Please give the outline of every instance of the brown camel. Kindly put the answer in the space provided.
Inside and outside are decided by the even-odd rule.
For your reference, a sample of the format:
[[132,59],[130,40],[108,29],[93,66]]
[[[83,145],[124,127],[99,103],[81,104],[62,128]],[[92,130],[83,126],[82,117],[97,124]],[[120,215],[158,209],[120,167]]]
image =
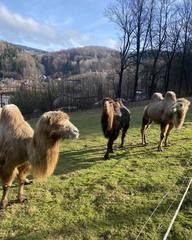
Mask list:
[[146,139],[145,133],[147,129],[153,121],[154,123],[160,124],[161,132],[160,137],[160,141],[158,146],[158,150],[162,152],[162,144],[165,139],[165,146],[168,146],[168,137],[173,127],[177,128],[181,128],[185,119],[186,114],[188,110],[190,103],[187,99],[183,98],[181,98],[177,99],[175,93],[171,91],[168,91],[165,95],[164,99],[160,93],[154,93],[151,101],[144,109],[141,132],[142,138],[142,144],[145,145],[147,144]]
[[122,130],[121,144],[120,147],[123,147],[124,143],[124,139],[126,135],[126,133],[129,127],[130,117],[130,111],[125,107],[121,101],[115,101],[112,99],[108,97],[107,97],[103,99],[103,110],[101,119],[102,129],[105,137],[108,138],[107,150],[104,156],[105,160],[109,159],[109,153],[114,151],[113,150],[113,143],[117,138],[119,134],[120,130]]
[[62,138],[78,138],[79,134],[78,130],[69,120],[68,115],[60,111],[52,111],[44,113],[39,119],[35,127],[34,131],[24,119],[20,111],[16,105],[11,104],[3,107],[1,112],[0,123],[0,177],[2,181],[3,189],[3,195],[0,203],[3,208],[8,205],[8,190],[17,175],[19,182],[18,201],[22,203],[25,199],[23,192],[24,184],[29,171],[31,170],[34,177],[41,179],[45,179],[53,173],[57,163],[59,151],[59,140]]

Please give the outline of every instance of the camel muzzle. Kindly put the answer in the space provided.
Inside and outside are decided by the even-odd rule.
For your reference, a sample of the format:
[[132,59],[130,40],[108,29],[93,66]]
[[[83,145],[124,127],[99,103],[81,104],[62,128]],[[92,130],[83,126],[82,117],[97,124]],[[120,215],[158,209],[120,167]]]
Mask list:
[[70,126],[69,126],[67,131],[65,135],[64,133],[64,138],[73,139],[78,139],[79,137],[79,131],[77,127],[76,127],[71,123],[70,122]]
[[79,137],[79,130],[77,128],[72,130],[71,138],[76,139],[80,138]]

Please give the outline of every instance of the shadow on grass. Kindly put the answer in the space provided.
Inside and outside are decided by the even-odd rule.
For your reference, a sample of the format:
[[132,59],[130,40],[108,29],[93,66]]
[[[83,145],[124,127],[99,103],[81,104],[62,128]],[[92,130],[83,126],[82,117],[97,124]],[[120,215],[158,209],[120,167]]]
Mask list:
[[[103,158],[106,151],[106,145],[105,144],[98,146],[86,147],[82,149],[73,151],[66,151],[60,152],[60,159],[57,167],[55,171],[55,175],[60,175],[64,173],[68,173],[79,170],[88,168],[94,165],[95,164],[101,163],[106,160],[103,159]],[[128,145],[122,149],[122,153],[120,154],[115,152],[121,150],[121,148],[119,148],[118,144],[114,144],[114,153],[109,155],[112,157],[110,158],[114,158],[118,160],[126,156],[126,159],[129,153],[131,148],[135,148],[139,146],[142,144]],[[143,149],[140,153],[144,152],[144,150]]]
[[69,173],[74,171],[88,168],[99,162],[103,162],[103,155],[105,150],[105,146],[103,145],[101,146],[86,147],[84,148],[79,150],[71,151],[66,151],[60,152],[60,158],[59,163],[55,171],[55,175],[59,175],[65,173]]
[[[67,174],[68,173],[75,171],[89,168],[96,164],[101,163],[102,163],[106,160],[103,159],[106,149],[106,145],[100,145],[102,146],[98,146],[86,147],[82,149],[70,151],[64,151],[60,153],[60,158],[59,162],[55,171],[55,175]],[[120,149],[118,144],[114,144],[114,153],[110,154],[110,158],[113,159],[119,160],[115,163],[114,168],[123,158],[129,159],[129,154],[131,157],[136,156],[139,154],[148,154],[155,155],[157,154],[156,147],[154,147],[154,149],[147,150],[139,143],[135,144],[127,144],[124,148]],[[135,148],[137,149],[139,146],[139,150],[134,152],[130,151]],[[106,161],[110,161],[110,159],[109,160]]]
[[[67,174],[68,173],[75,171],[89,168],[96,164],[101,163],[104,161],[103,157],[105,153],[107,147],[106,144],[102,144],[104,145],[97,145],[89,147],[90,146],[86,146],[83,148],[78,150],[66,151],[60,152],[59,162],[55,171],[55,175]],[[140,143],[132,143],[134,144],[127,143],[123,149],[119,148],[119,146],[117,142],[114,145],[114,153],[110,154],[110,158],[118,160],[119,161],[115,163],[114,168],[122,159],[126,159],[129,160],[129,155],[131,158],[143,155],[143,157],[150,155],[153,159],[154,158],[162,154],[162,153],[157,151],[157,148],[158,142],[154,142],[150,143],[146,147],[144,146]],[[179,144],[179,142],[182,142],[186,140],[186,138],[183,138],[179,140],[173,140],[171,141],[172,145]],[[167,148],[165,148],[164,147],[165,153]]]

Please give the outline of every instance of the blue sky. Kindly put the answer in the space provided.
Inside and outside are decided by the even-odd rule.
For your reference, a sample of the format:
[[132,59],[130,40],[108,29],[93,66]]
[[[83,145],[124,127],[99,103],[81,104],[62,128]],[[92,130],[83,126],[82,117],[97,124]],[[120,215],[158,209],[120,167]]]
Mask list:
[[104,15],[104,9],[110,4],[111,0],[0,0],[0,40],[4,40],[9,42],[26,45],[30,47],[38,48],[50,51],[82,46],[93,45],[104,46],[113,48],[117,48],[117,40],[118,42],[117,34],[115,27]]

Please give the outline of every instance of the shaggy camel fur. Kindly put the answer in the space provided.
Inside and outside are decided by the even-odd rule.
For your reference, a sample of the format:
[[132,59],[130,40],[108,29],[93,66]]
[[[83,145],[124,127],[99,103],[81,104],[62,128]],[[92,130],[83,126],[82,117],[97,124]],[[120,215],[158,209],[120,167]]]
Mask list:
[[79,134],[78,130],[69,120],[68,115],[60,111],[52,111],[44,113],[40,118],[37,123],[34,131],[24,119],[20,111],[17,106],[10,104],[2,108],[0,120],[0,177],[2,181],[3,189],[3,195],[0,203],[3,208],[8,205],[8,197],[7,199],[8,189],[17,175],[19,182],[18,201],[22,203],[25,199],[23,193],[24,184],[29,171],[32,170],[33,176],[40,179],[44,179],[52,174],[57,163],[59,150],[59,140],[62,138],[78,138]]
[[103,110],[101,119],[102,129],[105,137],[108,138],[107,150],[104,156],[105,160],[109,159],[109,153],[114,151],[113,150],[113,143],[117,138],[119,134],[120,130],[122,130],[121,144],[120,147],[123,147],[124,143],[124,139],[126,135],[126,133],[129,127],[130,117],[130,111],[125,107],[121,101],[115,101],[112,99],[108,97],[107,97],[103,99]]
[[173,91],[168,91],[165,95],[164,99],[160,93],[154,93],[152,97],[152,100],[144,109],[141,132],[142,138],[142,144],[145,145],[147,144],[145,134],[145,132],[151,123],[154,122],[160,124],[161,132],[160,137],[160,141],[158,146],[158,150],[162,152],[162,145],[164,138],[165,140],[165,146],[168,146],[168,142],[167,142],[170,132],[173,128],[173,127],[177,128],[181,128],[185,119],[186,114],[188,110],[190,103],[187,99],[182,98],[176,99],[176,95]]

